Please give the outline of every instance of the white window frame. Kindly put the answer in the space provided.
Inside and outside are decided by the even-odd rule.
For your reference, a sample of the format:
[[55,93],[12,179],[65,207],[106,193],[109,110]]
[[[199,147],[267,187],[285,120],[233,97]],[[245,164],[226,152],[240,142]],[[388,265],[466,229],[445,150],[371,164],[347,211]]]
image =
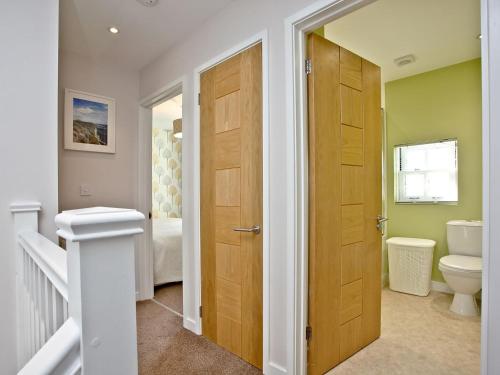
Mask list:
[[[401,203],[438,204],[456,204],[458,201],[458,143],[457,139],[444,139],[442,140],[412,144],[394,145],[394,183],[395,185],[394,194],[395,203]],[[405,171],[401,170],[402,161],[401,159],[403,150],[409,147],[439,144],[449,142],[455,142],[455,161],[453,170],[434,169],[430,169],[410,171]],[[452,174],[455,180],[456,186],[456,199],[447,199],[440,197],[432,196],[428,194],[429,180],[429,174],[436,172],[447,172]],[[424,195],[420,196],[407,196],[404,186],[405,186],[405,177],[411,174],[420,174],[424,176],[425,182],[425,188]]]

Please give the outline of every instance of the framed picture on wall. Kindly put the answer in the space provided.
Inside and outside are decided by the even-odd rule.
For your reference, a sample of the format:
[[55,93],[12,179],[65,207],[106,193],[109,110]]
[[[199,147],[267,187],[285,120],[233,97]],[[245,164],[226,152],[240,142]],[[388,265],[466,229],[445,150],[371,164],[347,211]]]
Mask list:
[[64,122],[64,148],[68,150],[76,150],[94,152],[111,153],[115,153],[115,100],[111,98],[69,89],[65,89]]

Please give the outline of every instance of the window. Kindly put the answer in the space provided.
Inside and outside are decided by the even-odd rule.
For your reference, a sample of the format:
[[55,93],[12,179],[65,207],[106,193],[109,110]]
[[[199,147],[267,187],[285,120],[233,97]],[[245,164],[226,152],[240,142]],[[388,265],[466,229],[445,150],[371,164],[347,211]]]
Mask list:
[[433,143],[396,146],[394,150],[395,154],[395,199],[397,203],[420,202],[428,203],[449,202],[458,202],[457,151],[457,140],[444,140]]

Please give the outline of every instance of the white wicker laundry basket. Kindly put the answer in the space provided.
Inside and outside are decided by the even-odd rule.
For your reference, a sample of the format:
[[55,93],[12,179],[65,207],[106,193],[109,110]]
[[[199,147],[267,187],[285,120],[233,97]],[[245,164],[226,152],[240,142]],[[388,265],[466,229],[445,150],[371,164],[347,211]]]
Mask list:
[[394,237],[387,240],[388,247],[389,269],[389,288],[395,291],[412,294],[420,296],[427,296],[431,288],[431,279],[433,256],[434,249],[436,242],[428,239],[423,239],[399,237]]

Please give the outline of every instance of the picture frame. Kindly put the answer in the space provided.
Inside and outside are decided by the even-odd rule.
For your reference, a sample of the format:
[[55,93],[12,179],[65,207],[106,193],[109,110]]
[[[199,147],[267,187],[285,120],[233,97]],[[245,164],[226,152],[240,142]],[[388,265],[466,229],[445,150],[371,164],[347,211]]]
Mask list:
[[64,118],[64,149],[69,150],[73,150],[106,153],[115,153],[115,100],[112,98],[66,88],[65,93]]

